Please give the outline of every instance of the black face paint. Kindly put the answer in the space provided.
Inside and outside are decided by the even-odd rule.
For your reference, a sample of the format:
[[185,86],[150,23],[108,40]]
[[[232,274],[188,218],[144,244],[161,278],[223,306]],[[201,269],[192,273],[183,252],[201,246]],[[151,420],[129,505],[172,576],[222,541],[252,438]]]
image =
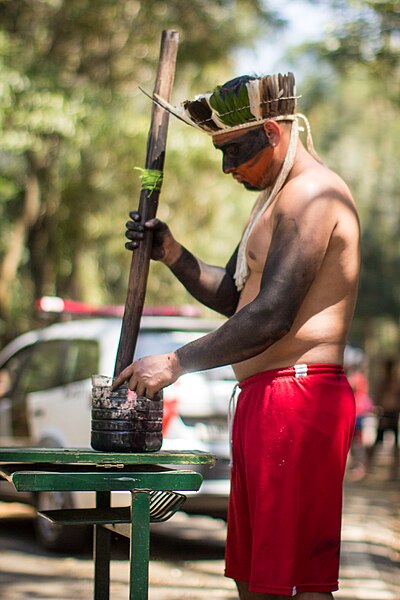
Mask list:
[[247,162],[255,156],[265,148],[270,146],[270,143],[263,127],[259,127],[252,129],[241,135],[234,138],[226,143],[218,145],[214,144],[216,148],[223,152],[223,171],[226,172],[239,166]]

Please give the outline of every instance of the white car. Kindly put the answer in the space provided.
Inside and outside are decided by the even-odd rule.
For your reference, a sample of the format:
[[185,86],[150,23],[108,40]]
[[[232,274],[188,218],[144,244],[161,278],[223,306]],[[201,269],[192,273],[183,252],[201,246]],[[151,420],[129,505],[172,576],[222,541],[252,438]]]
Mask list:
[[[112,375],[121,328],[121,319],[112,317],[82,319],[59,323],[22,335],[6,346],[0,353],[0,446],[21,445],[39,447],[90,447],[91,421],[91,374]],[[174,384],[164,389],[163,449],[200,450],[214,453],[218,459],[215,467],[199,466],[204,478],[200,492],[189,494],[183,509],[187,512],[226,518],[229,489],[229,446],[227,420],[228,404],[235,381],[233,370],[228,366],[203,372],[184,375]],[[220,326],[221,322],[181,316],[143,316],[135,357],[167,352],[195,339]],[[68,493],[17,494],[6,481],[0,481],[0,500],[24,501],[34,504],[39,510],[74,506],[80,508],[94,506],[94,494],[88,492]],[[37,537],[45,547],[54,550],[79,547],[85,531],[51,524],[43,518],[37,518],[36,523]],[[113,493],[112,504],[116,506],[130,504],[125,493]]]

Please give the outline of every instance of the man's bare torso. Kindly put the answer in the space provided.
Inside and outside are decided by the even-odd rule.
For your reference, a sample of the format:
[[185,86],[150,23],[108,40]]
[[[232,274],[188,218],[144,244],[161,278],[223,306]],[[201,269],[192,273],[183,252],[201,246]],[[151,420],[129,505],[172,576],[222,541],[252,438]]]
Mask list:
[[237,377],[239,381],[262,371],[304,363],[330,363],[341,364],[356,300],[360,259],[359,258],[359,223],[353,199],[347,187],[339,177],[325,167],[312,160],[305,159],[304,163],[293,177],[289,178],[283,189],[255,226],[247,244],[247,259],[250,271],[249,277],[241,294],[237,311],[252,301],[259,293],[261,279],[271,241],[274,219],[277,211],[285,211],[285,205],[295,201],[307,205],[307,193],[300,192],[309,185],[317,186],[323,197],[329,199],[329,213],[327,217],[333,224],[321,266],[302,304],[289,333],[260,354],[243,362],[233,365]]

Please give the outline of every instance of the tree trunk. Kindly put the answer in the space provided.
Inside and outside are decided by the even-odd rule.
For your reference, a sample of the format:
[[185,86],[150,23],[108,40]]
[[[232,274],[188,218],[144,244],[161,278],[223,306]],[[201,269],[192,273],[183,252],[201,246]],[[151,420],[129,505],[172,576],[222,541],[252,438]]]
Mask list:
[[41,197],[39,183],[36,173],[31,173],[27,175],[24,198],[23,208],[21,213],[15,223],[10,237],[10,241],[0,266],[0,316],[7,322],[9,319],[12,300],[12,284],[17,275],[17,272],[22,258],[25,245],[29,230],[37,220],[40,212],[40,199]]
[[58,168],[58,146],[54,146],[52,154],[47,156],[47,164],[41,164],[39,183],[41,190],[41,200],[42,210],[36,221],[30,229],[27,243],[30,255],[30,269],[35,299],[45,295],[54,295],[56,291],[56,280],[57,266],[59,262],[59,224],[60,188]]

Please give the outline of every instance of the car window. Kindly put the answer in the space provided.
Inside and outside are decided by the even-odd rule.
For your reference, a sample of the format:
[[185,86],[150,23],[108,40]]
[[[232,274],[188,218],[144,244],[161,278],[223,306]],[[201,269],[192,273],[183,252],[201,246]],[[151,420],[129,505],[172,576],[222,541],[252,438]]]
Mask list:
[[20,374],[32,351],[33,346],[29,346],[22,349],[17,352],[7,360],[7,362],[1,367],[0,374],[0,379],[1,383],[0,388],[0,398],[11,394],[16,384],[19,380]]
[[39,342],[33,348],[29,359],[22,370],[17,386],[17,390],[19,394],[24,394],[44,390],[62,385],[62,360],[65,355],[66,345],[66,341],[62,340],[52,340],[54,341]]
[[99,343],[93,340],[73,340],[69,342],[63,367],[63,383],[71,383],[75,381],[79,381],[90,378],[93,374],[98,373],[99,367]]

